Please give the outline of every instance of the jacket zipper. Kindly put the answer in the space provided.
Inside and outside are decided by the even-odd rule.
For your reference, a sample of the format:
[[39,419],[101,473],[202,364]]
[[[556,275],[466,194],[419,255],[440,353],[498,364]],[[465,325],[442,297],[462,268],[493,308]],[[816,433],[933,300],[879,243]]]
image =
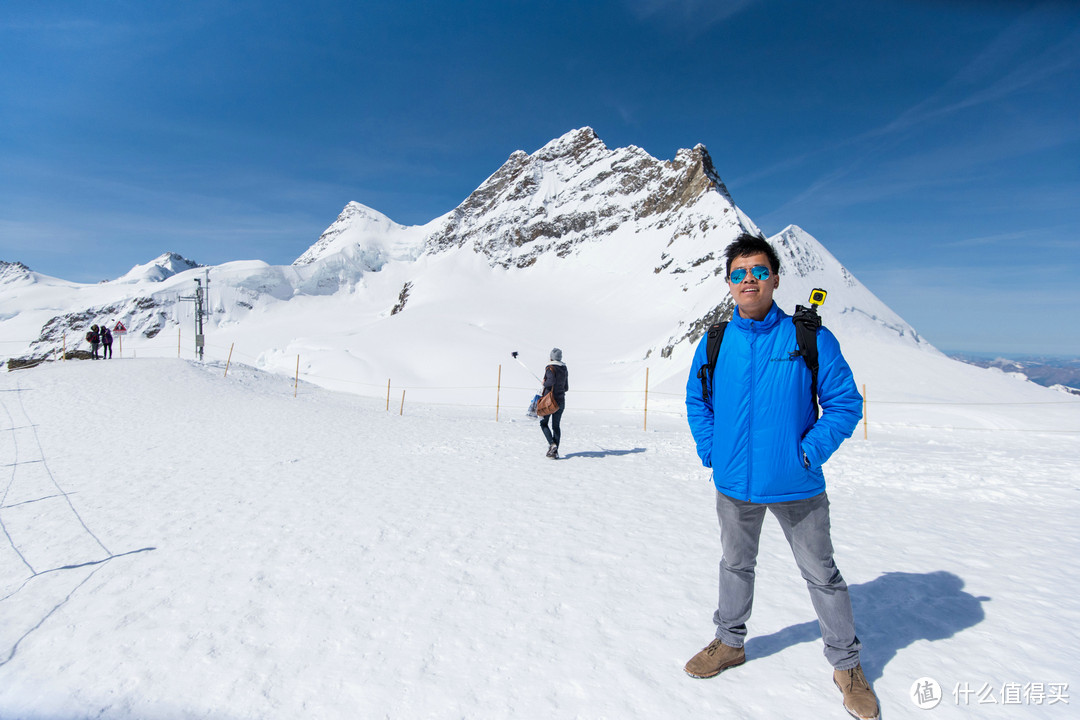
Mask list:
[[756,391],[756,344],[757,334],[754,326],[751,322],[750,347],[751,351],[750,374],[750,384],[747,427],[748,427],[747,486],[747,502],[752,501],[753,451],[753,442],[754,434],[753,430],[754,408],[754,403]]

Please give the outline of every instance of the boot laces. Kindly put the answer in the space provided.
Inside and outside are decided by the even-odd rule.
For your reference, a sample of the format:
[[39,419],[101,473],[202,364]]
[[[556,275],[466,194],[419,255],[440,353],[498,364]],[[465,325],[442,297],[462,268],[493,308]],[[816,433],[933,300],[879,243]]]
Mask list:
[[860,665],[845,671],[842,671],[846,677],[847,681],[847,690],[851,691],[855,689],[857,684],[859,688],[868,688],[869,686],[863,675]]

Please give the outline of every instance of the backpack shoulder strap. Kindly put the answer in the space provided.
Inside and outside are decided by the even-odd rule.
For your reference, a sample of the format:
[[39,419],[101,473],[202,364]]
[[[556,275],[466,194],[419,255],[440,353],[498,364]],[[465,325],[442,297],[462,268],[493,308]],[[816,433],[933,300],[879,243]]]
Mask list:
[[815,420],[819,415],[817,384],[819,364],[818,359],[817,332],[821,325],[821,319],[814,308],[806,308],[797,304],[795,313],[792,318],[796,329],[796,339],[799,349],[792,355],[801,355],[811,373],[811,391]]
[[707,362],[699,368],[698,377],[702,383],[702,397],[707,403],[710,399],[712,384],[712,379],[726,327],[727,322],[720,322],[711,326],[708,332],[707,347]]

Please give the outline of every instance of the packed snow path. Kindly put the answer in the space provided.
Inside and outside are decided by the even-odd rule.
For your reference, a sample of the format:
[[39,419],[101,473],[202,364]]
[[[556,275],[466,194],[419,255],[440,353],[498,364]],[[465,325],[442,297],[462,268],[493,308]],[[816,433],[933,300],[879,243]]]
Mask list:
[[[765,523],[747,665],[710,680],[692,680],[681,671],[685,661],[711,639],[719,545],[712,487],[680,418],[650,417],[648,433],[629,415],[575,412],[571,393],[564,422],[563,461],[549,461],[536,423],[504,408],[501,423],[485,410],[413,406],[387,414],[384,402],[304,386],[295,400],[289,380],[234,366],[230,373],[173,359],[59,363],[0,376],[0,464],[4,464],[0,586],[0,718],[210,718],[689,717],[847,718],[825,662],[810,600],[775,521]],[[1074,525],[1080,506],[1076,435],[895,429],[849,440],[827,467],[838,562],[851,587],[866,667],[888,717],[926,717],[909,696],[917,678],[934,677],[945,696],[933,717],[1073,717],[1076,699],[1002,704],[1010,685],[1073,684],[1080,657],[1074,639],[1080,624],[1080,542]],[[958,707],[953,690],[992,685],[998,704],[980,706],[977,693]]]

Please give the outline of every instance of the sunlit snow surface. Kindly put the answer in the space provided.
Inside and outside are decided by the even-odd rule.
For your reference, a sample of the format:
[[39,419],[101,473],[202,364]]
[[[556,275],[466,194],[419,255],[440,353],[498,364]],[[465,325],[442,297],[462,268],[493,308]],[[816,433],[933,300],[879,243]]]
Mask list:
[[[531,391],[506,391],[498,423],[492,408],[400,403],[330,391],[302,382],[296,397],[290,380],[242,366],[147,358],[56,363],[0,376],[0,520],[0,718],[681,718],[847,718],[831,680],[810,600],[775,521],[765,522],[747,664],[708,681],[690,679],[681,665],[711,639],[719,543],[713,491],[678,410],[650,414],[644,431],[641,413],[591,411],[589,396],[575,393],[570,349],[571,383],[560,462],[547,460],[541,432],[522,410]],[[1079,701],[1001,704],[1014,684],[1069,685],[1076,695],[1080,489],[1080,403],[1025,383],[998,378],[986,386],[1044,406],[892,406],[864,441],[861,428],[826,466],[837,560],[852,590],[865,667],[888,717],[1073,717]],[[910,698],[913,682],[925,676],[938,681],[945,698],[928,716]],[[992,687],[998,704],[957,706],[954,689]],[[974,368],[952,375],[952,385],[979,387],[993,374]],[[905,358],[880,360],[895,369]]]

